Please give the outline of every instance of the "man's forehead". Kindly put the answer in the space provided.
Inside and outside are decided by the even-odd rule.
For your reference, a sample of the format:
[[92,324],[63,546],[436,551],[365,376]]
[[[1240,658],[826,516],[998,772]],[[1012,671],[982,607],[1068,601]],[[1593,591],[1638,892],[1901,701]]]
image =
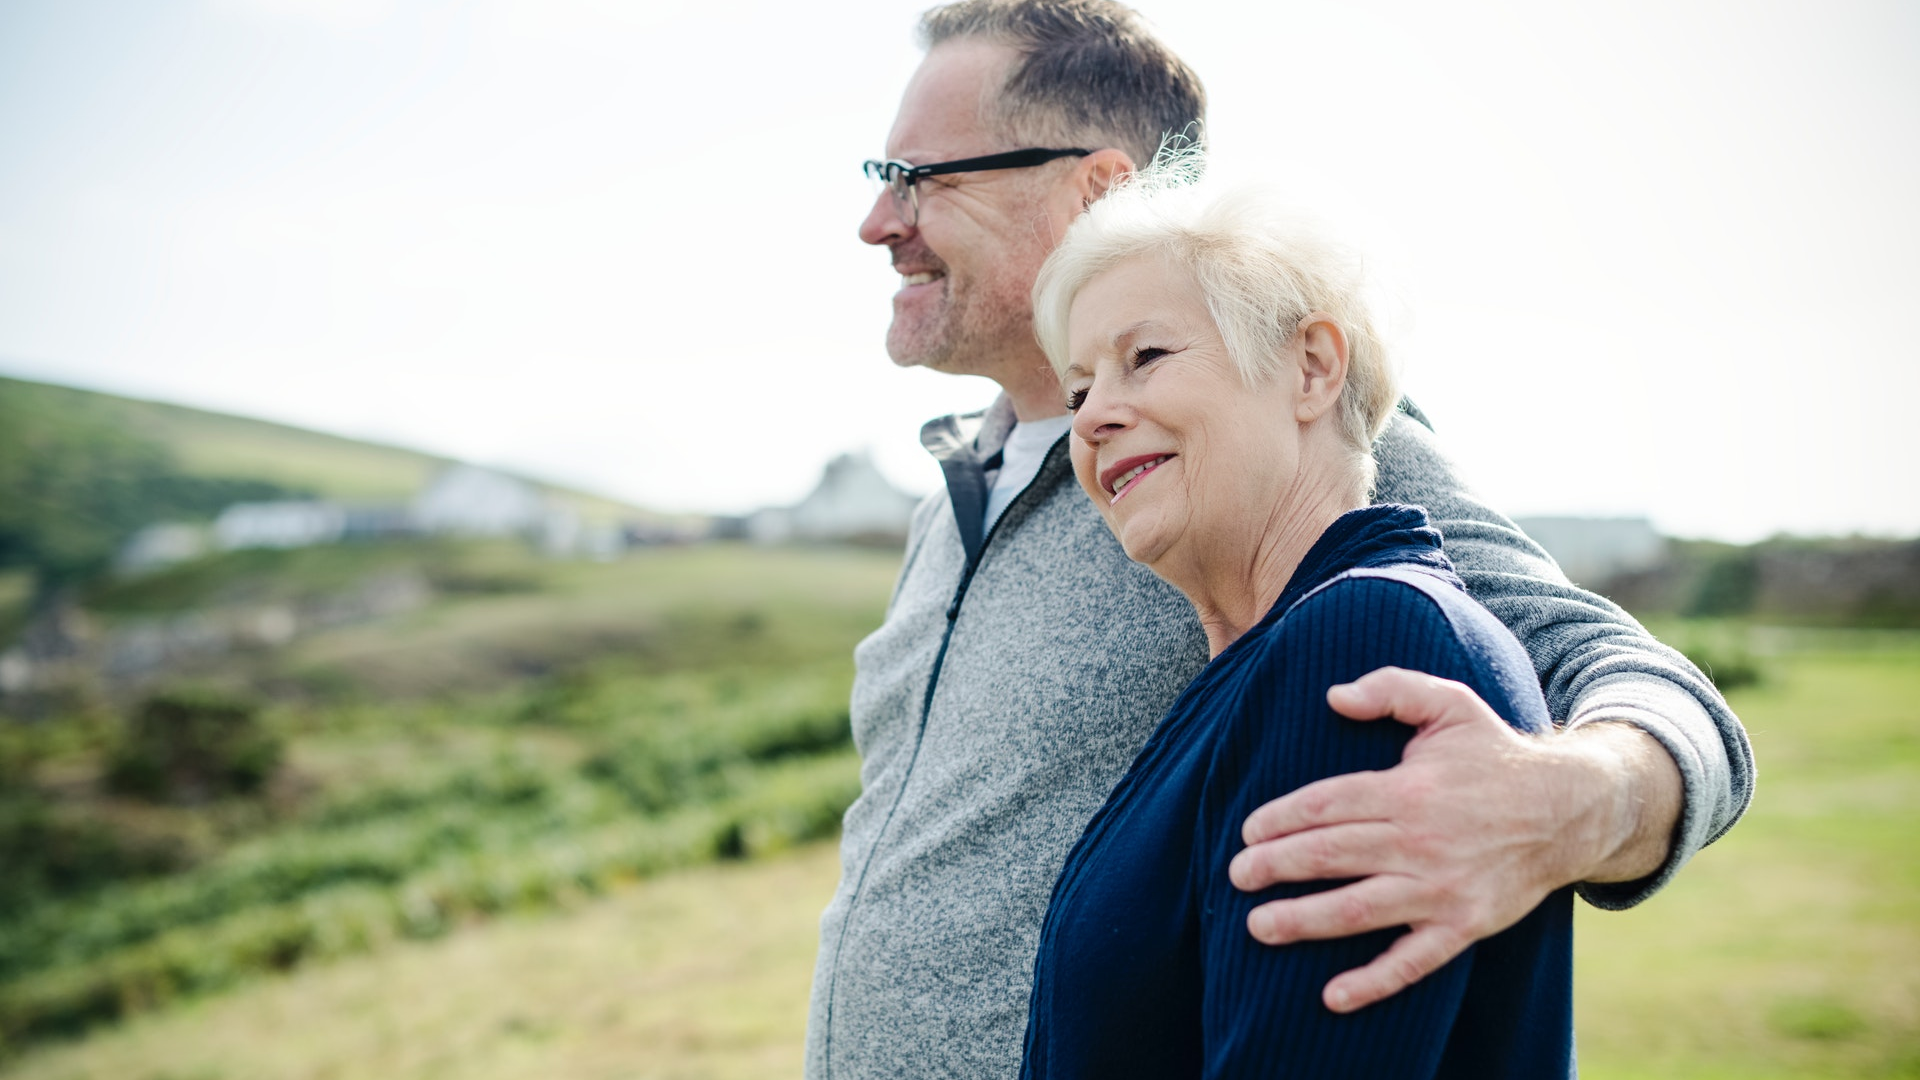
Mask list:
[[964,156],[993,150],[985,129],[984,114],[989,94],[1004,85],[1006,69],[1015,57],[1012,48],[980,39],[961,39],[944,42],[931,49],[907,85],[885,150],[888,156],[922,163],[951,156]]

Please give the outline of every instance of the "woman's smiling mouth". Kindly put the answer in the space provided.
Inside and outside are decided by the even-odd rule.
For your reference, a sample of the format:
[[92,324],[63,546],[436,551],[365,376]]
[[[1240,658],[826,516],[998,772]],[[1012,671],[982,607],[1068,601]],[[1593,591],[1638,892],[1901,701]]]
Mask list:
[[1101,479],[1102,486],[1111,496],[1109,505],[1116,503],[1142,478],[1162,464],[1176,456],[1172,454],[1138,456],[1124,459],[1103,472]]

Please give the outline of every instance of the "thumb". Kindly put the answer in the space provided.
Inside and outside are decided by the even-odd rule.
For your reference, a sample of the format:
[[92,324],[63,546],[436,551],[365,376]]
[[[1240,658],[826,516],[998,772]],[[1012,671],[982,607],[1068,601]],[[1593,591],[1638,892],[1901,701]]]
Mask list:
[[1430,729],[1469,721],[1481,699],[1463,684],[1423,673],[1395,667],[1382,667],[1350,683],[1334,685],[1327,690],[1328,705],[1342,716],[1359,721],[1390,718],[1410,726]]

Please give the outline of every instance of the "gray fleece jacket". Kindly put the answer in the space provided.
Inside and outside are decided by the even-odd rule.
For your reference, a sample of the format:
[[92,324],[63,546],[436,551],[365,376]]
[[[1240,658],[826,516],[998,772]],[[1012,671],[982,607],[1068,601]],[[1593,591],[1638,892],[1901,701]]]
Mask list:
[[[930,496],[915,512],[902,571],[883,626],[857,647],[851,725],[862,759],[862,794],[844,817],[841,881],[822,918],[806,1048],[808,1077],[1012,1077],[1018,1074],[1035,947],[1051,889],[1066,853],[1147,739],[1167,706],[1208,660],[1205,639],[1187,599],[1126,555],[1073,478],[1064,439],[1053,447],[1036,478],[983,537],[986,474],[1014,421],[1004,398],[984,413],[932,421],[921,436],[946,473],[948,491]],[[1608,908],[1630,907],[1659,889],[1695,851],[1728,830],[1750,800],[1754,764],[1744,731],[1707,679],[1610,601],[1573,587],[1547,555],[1505,518],[1470,496],[1421,423],[1402,413],[1377,444],[1378,500],[1424,506],[1472,594],[1513,630],[1531,655],[1557,724],[1630,721],[1661,741],[1679,765],[1687,798],[1667,863],[1642,882],[1581,887],[1589,902]]]

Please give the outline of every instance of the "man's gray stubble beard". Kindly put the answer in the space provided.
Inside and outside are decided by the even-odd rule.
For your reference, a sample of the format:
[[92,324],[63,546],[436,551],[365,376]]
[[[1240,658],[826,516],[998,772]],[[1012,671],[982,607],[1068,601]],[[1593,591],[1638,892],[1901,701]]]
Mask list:
[[922,367],[948,374],[993,376],[996,359],[1005,352],[1034,340],[1031,307],[1026,303],[1004,305],[1002,312],[985,326],[976,325],[969,317],[975,309],[974,297],[961,298],[949,291],[939,318],[911,327],[916,332],[909,338],[898,313],[889,328],[887,344],[890,357],[901,367]]

